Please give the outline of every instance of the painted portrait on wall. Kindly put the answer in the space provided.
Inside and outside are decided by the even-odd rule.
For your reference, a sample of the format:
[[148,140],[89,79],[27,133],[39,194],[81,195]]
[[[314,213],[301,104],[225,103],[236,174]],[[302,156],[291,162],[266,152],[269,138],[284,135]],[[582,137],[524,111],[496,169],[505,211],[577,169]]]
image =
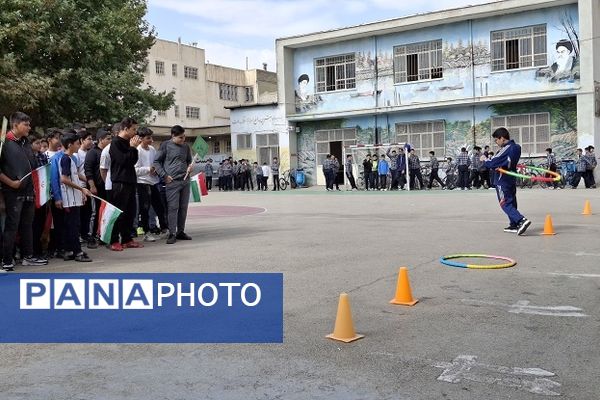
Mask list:
[[305,112],[310,110],[316,107],[318,103],[322,101],[321,96],[317,95],[315,96],[312,88],[309,84],[310,80],[308,74],[301,74],[298,78],[297,82],[297,86],[295,92],[295,98],[296,112]]
[[537,77],[545,78],[552,82],[565,81],[573,81],[579,79],[579,59],[576,44],[567,39],[560,39],[555,46],[554,61],[550,66],[539,69],[536,74]]

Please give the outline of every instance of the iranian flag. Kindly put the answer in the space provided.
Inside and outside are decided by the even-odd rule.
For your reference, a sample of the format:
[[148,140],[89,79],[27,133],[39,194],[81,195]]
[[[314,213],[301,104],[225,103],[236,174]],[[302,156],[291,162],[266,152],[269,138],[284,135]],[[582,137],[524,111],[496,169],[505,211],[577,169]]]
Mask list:
[[204,196],[208,194],[208,190],[207,190],[205,174],[204,173],[200,173],[190,178],[190,202],[201,202],[201,196]]
[[103,200],[102,199],[99,213],[98,234],[102,242],[106,243],[110,243],[111,236],[112,232],[115,222],[119,216],[122,212],[122,211],[110,203]]
[[35,194],[35,207],[39,208],[48,202],[50,198],[50,164],[47,164],[34,170],[33,170],[31,174],[33,182]]

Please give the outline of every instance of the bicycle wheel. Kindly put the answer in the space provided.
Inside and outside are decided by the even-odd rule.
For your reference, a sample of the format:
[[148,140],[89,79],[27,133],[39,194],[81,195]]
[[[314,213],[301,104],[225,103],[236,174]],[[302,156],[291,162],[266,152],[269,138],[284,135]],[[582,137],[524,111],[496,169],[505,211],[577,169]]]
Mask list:
[[359,176],[356,183],[358,189],[362,191],[363,190],[365,190],[365,180],[363,176]]
[[288,183],[284,178],[280,178],[279,181],[281,191],[282,190],[286,190],[288,185]]

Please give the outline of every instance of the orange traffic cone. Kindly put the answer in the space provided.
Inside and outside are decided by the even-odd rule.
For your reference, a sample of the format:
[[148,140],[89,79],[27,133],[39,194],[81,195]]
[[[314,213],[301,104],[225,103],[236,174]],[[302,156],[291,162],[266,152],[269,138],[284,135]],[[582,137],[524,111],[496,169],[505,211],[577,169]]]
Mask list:
[[556,234],[553,228],[552,218],[550,214],[549,213],[546,217],[544,226],[544,230],[542,234],[543,235],[554,235]]
[[335,340],[341,341],[347,343],[363,338],[364,336],[356,333],[354,328],[348,296],[346,293],[341,293],[339,300],[337,314],[335,323],[334,332],[326,337]]
[[589,200],[586,200],[585,202],[584,209],[582,213],[582,215],[592,215],[591,206]]
[[395,298],[390,301],[391,304],[401,305],[412,306],[418,302],[418,299],[413,299],[408,276],[408,272],[406,267],[400,267],[397,283]]

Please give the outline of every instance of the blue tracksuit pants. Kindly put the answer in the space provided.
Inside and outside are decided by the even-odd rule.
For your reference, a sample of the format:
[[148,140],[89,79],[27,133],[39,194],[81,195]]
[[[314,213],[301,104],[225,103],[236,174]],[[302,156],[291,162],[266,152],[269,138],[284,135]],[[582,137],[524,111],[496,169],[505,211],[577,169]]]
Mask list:
[[512,183],[502,182],[497,182],[496,187],[497,196],[501,207],[503,211],[507,214],[511,226],[516,226],[524,217],[517,209],[516,184]]

